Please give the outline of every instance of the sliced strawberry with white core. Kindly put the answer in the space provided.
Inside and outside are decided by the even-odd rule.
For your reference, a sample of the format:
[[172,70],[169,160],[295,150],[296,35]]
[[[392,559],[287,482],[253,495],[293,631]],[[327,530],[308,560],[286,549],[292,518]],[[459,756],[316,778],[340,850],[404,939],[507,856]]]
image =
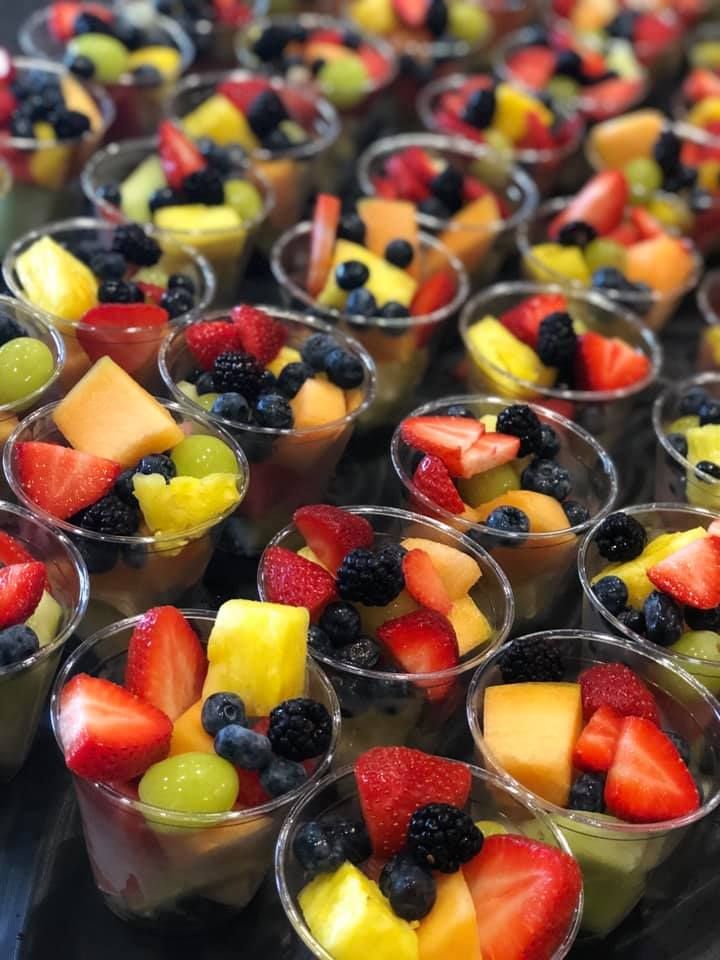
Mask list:
[[293,519],[300,532],[313,552],[324,566],[334,574],[347,554],[355,549],[372,547],[375,532],[367,519],[343,509],[329,505],[320,504],[302,507],[295,511]]
[[720,605],[720,539],[713,535],[691,542],[647,570],[647,576],[656,588],[670,596],[679,603],[703,610],[710,610]]
[[624,210],[629,198],[629,189],[627,179],[622,171],[610,170],[596,174],[551,222],[548,228],[548,234],[551,240],[555,240],[564,225],[574,222],[583,222],[593,227],[600,236],[606,234],[618,226],[622,219]]
[[242,113],[246,115],[251,105],[258,95],[272,88],[271,83],[266,79],[258,77],[251,77],[243,80],[228,79],[218,85],[216,92],[225,97]]
[[504,312],[498,319],[513,335],[534,349],[537,343],[541,323],[550,314],[556,312],[567,312],[567,298],[561,294],[536,294],[525,299],[514,307]]
[[583,771],[604,773],[608,770],[613,760],[623,720],[622,715],[610,706],[604,705],[597,709],[581,733],[573,752],[573,766]]
[[465,509],[465,504],[460,496],[444,463],[440,458],[430,455],[425,455],[418,465],[413,475],[413,481],[418,490],[436,504],[453,514],[462,514]]
[[443,416],[417,416],[405,419],[400,426],[401,437],[405,442],[427,454],[439,457],[452,475],[463,476],[463,456],[485,432],[485,426],[478,420],[461,417]]
[[430,555],[421,549],[412,549],[403,557],[402,566],[406,589],[412,598],[419,604],[444,616],[450,613],[452,603],[442,579],[434,566]]
[[0,569],[0,629],[22,623],[33,613],[41,599],[46,582],[46,568],[44,563],[36,561],[25,563],[16,563]]
[[203,369],[211,370],[215,361],[221,353],[242,350],[242,330],[237,324],[227,321],[208,321],[192,324],[185,329],[185,340],[193,356]]
[[606,337],[593,331],[588,331],[578,337],[575,359],[575,382],[579,389],[601,391],[622,389],[644,380],[650,373],[651,363],[648,357],[641,351],[617,337]]

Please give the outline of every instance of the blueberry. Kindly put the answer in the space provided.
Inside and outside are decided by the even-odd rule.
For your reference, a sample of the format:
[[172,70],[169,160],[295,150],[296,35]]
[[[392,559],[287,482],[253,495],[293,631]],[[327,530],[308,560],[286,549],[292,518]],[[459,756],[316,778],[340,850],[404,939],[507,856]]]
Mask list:
[[701,460],[695,466],[695,473],[699,480],[706,483],[713,483],[720,479],[720,464],[706,460]]
[[554,459],[560,451],[561,444],[558,436],[555,430],[547,424],[541,423],[541,435],[539,443],[538,456],[542,459]]
[[125,273],[127,266],[125,259],[120,253],[108,251],[100,251],[91,258],[89,266],[93,273],[102,280],[121,280]]
[[133,481],[136,471],[134,467],[122,471],[115,482],[113,489],[116,495],[122,500],[127,503],[137,505],[137,500],[134,493]]
[[136,84],[143,87],[158,87],[162,85],[164,81],[163,74],[154,66],[150,64],[141,64],[132,70],[132,76]]
[[181,201],[180,195],[170,187],[162,187],[152,193],[149,198],[148,205],[151,212],[154,212],[163,207],[178,205]]
[[171,319],[176,319],[182,316],[193,308],[195,304],[193,295],[185,289],[180,287],[175,287],[164,292],[160,300],[160,306],[167,311]]
[[344,663],[363,669],[371,669],[376,666],[380,658],[380,649],[377,643],[368,637],[362,636],[335,652],[335,658]]
[[290,32],[284,25],[276,24],[268,24],[264,29],[253,45],[253,52],[259,59],[265,62],[269,62],[281,57],[290,41]]
[[272,751],[269,739],[265,736],[248,728],[240,723],[231,723],[222,727],[215,736],[214,743],[215,752],[236,766],[250,770],[263,770],[269,765],[272,759]]
[[343,389],[352,389],[358,387],[363,382],[364,374],[364,369],[360,360],[351,353],[338,348],[329,352],[326,357],[326,371],[330,381]]
[[463,203],[463,194],[464,178],[461,172],[449,164],[430,181],[429,187],[433,195],[440,200],[448,212],[455,213],[460,209]]
[[196,285],[192,278],[186,274],[180,273],[174,273],[169,276],[167,283],[167,287],[169,290],[182,289],[194,296],[196,292]]
[[645,618],[647,639],[662,646],[669,646],[679,639],[683,631],[683,613],[678,604],[670,597],[658,591],[653,591],[646,600],[643,607],[643,613]]
[[286,365],[280,372],[277,379],[277,388],[282,395],[289,399],[294,398],[306,380],[313,377],[315,372],[311,366],[304,362],[293,362]]
[[691,630],[720,632],[720,606],[709,610],[703,610],[687,606],[684,609],[684,618],[686,623]]
[[138,286],[134,283],[122,280],[112,280],[108,279],[101,282],[98,291],[98,300],[102,303],[116,303],[127,304],[144,302],[144,295]]
[[167,483],[176,476],[177,472],[175,464],[170,457],[162,454],[149,454],[142,458],[135,468],[135,472],[147,475],[152,474],[161,474]]
[[246,399],[238,393],[228,392],[219,395],[212,404],[211,413],[228,420],[243,423],[247,423],[250,419],[250,407]]
[[345,312],[349,314],[354,315],[369,317],[376,315],[378,310],[377,303],[374,296],[365,287],[351,291],[346,301]]
[[571,480],[569,472],[554,460],[536,459],[529,464],[522,473],[521,478],[522,488],[547,495],[561,501],[567,497],[571,490]]
[[571,789],[568,808],[590,812],[602,812],[604,808],[604,777],[597,774],[584,773],[576,780]]
[[369,269],[365,264],[357,260],[349,260],[340,263],[335,270],[335,278],[338,285],[342,290],[350,291],[364,286],[369,277]]
[[240,697],[231,692],[218,692],[207,697],[203,704],[201,714],[201,721],[203,728],[207,734],[214,737],[220,730],[229,725],[244,725],[246,721],[246,712],[244,703]]
[[682,396],[679,403],[679,413],[681,416],[692,415],[699,415],[700,410],[709,399],[705,390],[700,387],[693,387]]
[[583,70],[583,62],[581,57],[575,50],[569,49],[564,49],[559,51],[556,57],[555,70],[555,74],[567,76],[580,82],[584,79]]
[[449,15],[446,0],[430,0],[425,19],[425,26],[432,36],[438,38],[442,36],[447,30],[449,19]]
[[331,653],[333,645],[327,633],[319,625],[311,625],[308,631],[308,643],[312,651],[323,654],[327,654]]
[[710,398],[707,398],[700,406],[697,413],[700,419],[700,425],[703,426],[709,424],[720,424],[720,402]]
[[446,416],[455,417],[459,417],[476,420],[477,419],[475,414],[468,406],[461,404],[451,404],[445,412]]
[[439,198],[434,196],[430,196],[421,201],[418,205],[419,212],[427,216],[440,220],[445,220],[449,218],[450,212],[443,202]]
[[93,76],[95,72],[95,64],[90,58],[80,55],[75,56],[71,56],[67,62],[68,69],[76,76],[83,80],[90,80]]
[[24,624],[20,624],[0,630],[0,667],[6,667],[24,660],[38,651],[40,646],[38,637],[32,629]]
[[309,365],[314,371],[324,372],[326,363],[326,357],[329,352],[337,348],[337,342],[334,337],[328,334],[317,333],[312,335],[301,345],[300,350],[303,361]]
[[679,166],[682,147],[682,141],[675,131],[671,129],[665,129],[660,134],[653,147],[653,157],[665,175],[669,175],[675,172]]
[[199,395],[215,392],[213,377],[210,372],[203,372],[197,379],[195,383],[196,390]]
[[437,892],[434,879],[430,870],[419,864],[409,856],[401,853],[394,856],[383,867],[379,882],[380,890],[389,901],[394,913],[406,921],[420,920],[430,912],[435,903]]
[[394,239],[387,244],[384,252],[384,256],[387,261],[396,266],[403,269],[409,266],[413,259],[414,255],[414,251],[412,246],[406,239]]
[[263,140],[276,130],[279,124],[288,118],[287,111],[281,99],[273,89],[265,89],[254,98],[247,109],[246,118],[256,136]]
[[91,12],[83,11],[78,14],[73,23],[73,34],[76,36],[87,33],[113,35],[113,27],[102,18],[97,16]]
[[143,542],[126,544],[121,547],[121,558],[125,565],[136,570],[142,569],[146,564],[148,557],[148,553],[146,545]]
[[342,216],[339,223],[337,237],[359,244],[363,244],[365,239],[366,230],[364,222],[356,212],[349,212]]
[[607,611],[615,615],[625,608],[628,600],[628,590],[623,580],[616,576],[609,575],[602,578],[593,585],[592,590],[598,600]]
[[253,419],[256,424],[263,427],[277,429],[291,429],[294,421],[291,407],[286,398],[278,393],[269,393],[259,396],[253,411]]
[[616,619],[625,627],[642,637],[646,635],[646,626],[643,612],[630,607],[627,607],[616,614]]
[[474,91],[467,99],[462,115],[462,120],[477,129],[485,129],[491,124],[496,108],[496,97],[494,88],[487,88]]
[[271,797],[279,797],[305,784],[307,780],[307,772],[302,764],[273,756],[270,764],[260,772],[260,780],[263,787]]
[[583,221],[572,221],[563,225],[558,234],[558,242],[563,245],[585,247],[596,238],[597,232],[592,225]]
[[[380,311],[380,316],[387,318],[398,319],[409,317],[410,313],[408,308],[399,302],[390,300],[385,303]],[[400,329],[404,332],[406,325],[401,325]]]
[[315,820],[304,824],[297,832],[293,840],[292,849],[295,856],[305,870],[314,876],[320,873],[335,871],[345,860],[345,853],[340,836],[332,835],[323,825]]
[[360,615],[356,608],[350,603],[343,601],[336,601],[327,605],[319,621],[319,626],[334,645],[341,646],[349,643],[357,638],[361,631],[362,627]]
[[496,508],[489,514],[486,520],[486,525],[491,529],[507,533],[523,534],[527,534],[530,529],[529,517],[521,510],[512,506],[505,505]]

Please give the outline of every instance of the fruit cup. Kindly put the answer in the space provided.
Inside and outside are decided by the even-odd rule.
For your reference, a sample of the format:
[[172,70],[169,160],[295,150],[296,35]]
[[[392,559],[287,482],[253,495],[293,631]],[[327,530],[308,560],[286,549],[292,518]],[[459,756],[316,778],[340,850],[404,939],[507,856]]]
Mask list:
[[[111,250],[115,226],[103,220],[82,217],[49,224],[18,238],[8,251],[3,264],[3,275],[10,290],[20,301],[37,310],[47,324],[63,338],[66,360],[61,379],[63,391],[68,391],[100,356],[109,355],[139,382],[151,390],[158,386],[157,353],[160,343],[169,330],[170,323],[149,327],[105,327],[82,321],[69,322],[43,309],[44,304],[34,305],[21,282],[17,265],[24,252],[43,237],[49,237],[62,246],[79,249],[85,244],[107,251]],[[176,323],[191,320],[210,304],[215,292],[215,275],[206,259],[189,246],[182,246],[164,234],[150,230],[162,247],[162,257],[153,269],[167,276],[177,273],[185,274],[191,279],[195,288],[195,303],[192,309],[175,318]],[[49,284],[55,264],[48,262],[47,274]]]
[[[460,209],[454,217],[444,220],[419,211],[417,217],[422,228],[438,236],[443,246],[461,261],[474,288],[493,280],[513,246],[517,229],[531,219],[537,207],[537,191],[534,184],[523,171],[506,163],[494,152],[461,138],[432,134],[415,133],[383,138],[375,142],[359,157],[357,172],[359,186],[366,195],[375,195],[375,179],[387,172],[387,165],[392,157],[411,147],[423,150],[434,160],[444,162],[466,175],[472,175],[487,190],[482,198]],[[402,199],[412,199],[401,194]]]
[[[89,570],[91,601],[85,628],[87,634],[88,622],[96,629],[117,619],[118,614],[132,616],[158,603],[171,603],[200,581],[222,530],[222,523],[235,510],[235,505],[208,522],[177,533],[125,536],[97,533],[55,518],[29,499],[18,477],[15,444],[31,440],[68,446],[52,417],[57,404],[48,404],[24,419],[9,438],[4,451],[3,467],[9,484],[18,500],[53,527],[67,535],[78,548]],[[237,462],[237,488],[241,499],[247,491],[249,471],[246,458],[239,446],[224,430],[209,423],[207,419],[171,403],[163,403],[186,435],[210,435],[224,442],[231,450]]]
[[[154,931],[171,933],[201,931],[225,922],[248,905],[271,868],[275,842],[286,813],[306,787],[302,787],[262,805],[218,814],[192,814],[175,812],[141,802],[134,789],[123,789],[73,776],[90,863],[98,889],[110,910],[122,919]],[[87,639],[71,656],[56,680],[51,705],[52,727],[62,750],[59,723],[60,700],[64,686],[74,677],[83,673],[123,683],[129,640],[139,617],[113,623]],[[307,670],[307,695],[325,704],[333,720],[333,739],[329,749],[310,779],[315,782],[330,770],[340,726],[340,712],[333,689],[320,669],[310,661]],[[216,618],[212,612],[181,611],[202,642],[206,644]]]
[[[452,513],[437,504],[418,488],[413,478],[418,452],[403,440],[399,428],[394,434],[391,447],[393,464],[409,501],[417,512],[436,518],[480,543],[500,566],[510,581],[515,604],[514,635],[556,621],[570,610],[580,597],[579,585],[574,575],[575,560],[581,539],[596,519],[600,519],[610,511],[618,493],[616,470],[612,460],[598,442],[584,430],[561,415],[544,407],[531,405],[539,420],[554,430],[560,442],[560,449],[554,459],[569,472],[572,482],[571,497],[587,509],[588,519],[559,529],[552,520],[548,532],[517,533],[492,529],[485,524]],[[477,417],[498,414],[509,405],[498,397],[458,396],[431,402],[413,411],[412,416],[443,416],[454,404],[466,407]],[[538,517],[535,525],[546,526],[542,519]]]
[[701,336],[698,360],[698,369],[705,371],[720,371],[720,271],[714,270],[706,273],[696,292],[697,304],[705,324]]
[[73,635],[84,615],[88,602],[89,584],[87,571],[78,551],[68,538],[22,508],[2,501],[0,505],[0,532],[11,537],[35,559],[45,563],[50,590],[59,607],[57,621],[52,631],[53,637],[31,656],[19,662],[0,668],[0,719],[3,725],[0,740],[0,784],[11,780],[23,764],[32,743],[46,698],[58,665],[64,643]]

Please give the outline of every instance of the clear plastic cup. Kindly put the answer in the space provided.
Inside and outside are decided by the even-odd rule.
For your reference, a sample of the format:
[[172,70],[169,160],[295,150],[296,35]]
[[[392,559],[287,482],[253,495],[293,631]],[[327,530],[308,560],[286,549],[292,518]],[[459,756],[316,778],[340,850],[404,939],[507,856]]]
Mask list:
[[696,777],[704,801],[696,812],[672,820],[648,824],[634,824],[607,818],[601,814],[566,809],[550,803],[518,784],[501,766],[483,738],[483,703],[487,688],[503,683],[499,665],[501,651],[496,652],[475,674],[468,694],[467,711],[479,762],[517,787],[543,809],[564,837],[584,874],[584,905],[581,932],[603,937],[615,929],[643,898],[643,924],[652,923],[653,914],[672,908],[673,900],[663,891],[682,862],[684,850],[689,848],[689,831],[720,804],[720,704],[692,677],[679,668],[667,656],[653,649],[597,633],[575,630],[557,630],[532,635],[547,640],[561,653],[566,665],[566,679],[573,682],[583,670],[602,663],[623,663],[636,673],[651,690],[659,706],[664,725],[683,737],[691,746],[690,770]]
[[[685,654],[654,644],[622,623],[599,602],[591,587],[592,580],[610,563],[600,555],[595,544],[597,530],[595,526],[588,534],[581,546],[578,556],[578,571],[583,591],[582,626],[588,629],[605,630],[633,644],[641,644],[652,651],[663,654],[678,666],[695,677],[712,693],[717,696],[720,692],[720,654],[717,660],[710,660]],[[652,503],[623,508],[623,512],[630,515],[644,527],[650,540],[660,535],[687,531],[699,527],[707,528],[718,517],[705,509],[669,503]]]
[[[49,224],[18,238],[9,249],[2,265],[4,279],[14,296],[38,312],[47,324],[60,334],[65,346],[66,360],[61,379],[62,388],[67,391],[83,376],[99,356],[109,355],[147,389],[153,390],[158,387],[157,356],[159,345],[171,326],[171,322],[161,327],[143,328],[130,325],[124,328],[104,328],[81,322],[69,322],[35,307],[23,288],[16,268],[19,257],[40,238],[48,236],[61,245],[71,245],[88,240],[102,249],[111,250],[115,225],[99,219],[84,217]],[[209,305],[215,293],[215,278],[210,263],[194,249],[169,241],[166,234],[147,228],[162,247],[162,255],[156,267],[168,274],[183,273],[192,279],[196,291],[194,307],[172,322],[177,323],[194,319]]]
[[[192,814],[175,812],[141,802],[129,788],[72,776],[79,807],[88,855],[98,890],[109,909],[123,920],[156,932],[179,934],[206,931],[237,915],[248,905],[272,867],[275,842],[288,810],[309,787],[304,786],[262,805],[218,814]],[[62,749],[59,721],[60,699],[64,686],[77,674],[84,673],[123,683],[129,640],[140,616],[113,623],[87,639],[69,658],[55,682],[51,703],[51,718],[58,745]],[[332,745],[310,778],[311,785],[331,770],[340,726],[340,711],[333,689],[324,674],[311,660],[307,665],[307,695],[325,704],[333,720]],[[216,615],[210,611],[181,610],[203,643],[207,643]]]
[[702,330],[698,358],[698,369],[702,371],[720,371],[720,270],[717,269],[706,273],[696,291],[696,302],[705,325]]
[[[23,420],[7,441],[3,454],[3,469],[13,493],[24,506],[51,526],[67,535],[80,551],[90,573],[90,603],[84,627],[85,633],[114,621],[120,616],[133,616],[155,605],[173,603],[201,580],[225,521],[237,508],[237,503],[217,517],[184,531],[151,535],[118,536],[93,532],[54,517],[27,497],[17,475],[16,445],[27,440],[68,445],[52,419],[57,403],[43,407]],[[244,453],[229,434],[206,419],[172,403],[161,401],[187,435],[210,435],[222,440],[234,453],[237,463],[237,487],[241,502],[247,491],[249,470]]]
[[[428,314],[406,318],[365,317],[352,315],[318,305],[305,286],[309,261],[312,223],[304,221],[282,235],[272,247],[270,265],[281,294],[288,306],[304,310],[310,309],[347,332],[363,346],[375,361],[377,373],[377,394],[368,415],[363,418],[362,427],[380,426],[395,422],[414,402],[415,392],[428,367],[437,337],[456,314],[469,295],[469,283],[466,272],[459,260],[436,239],[422,232],[419,241],[419,281],[426,279],[440,267],[451,270],[456,278],[455,296],[448,304]],[[432,257],[432,272],[425,266]]]
[[486,147],[474,144],[463,138],[430,133],[413,133],[382,138],[371,145],[357,160],[357,181],[364,194],[374,195],[373,178],[384,173],[386,162],[394,155],[410,147],[425,149],[434,158],[444,160],[464,173],[473,175],[496,193],[509,210],[509,216],[490,222],[473,225],[444,220],[419,212],[417,218],[421,228],[433,234],[438,234],[446,248],[460,260],[467,272],[474,288],[493,280],[514,246],[515,234],[520,225],[529,221],[537,209],[538,195],[534,183],[520,168],[507,165],[503,158]]
[[[544,407],[530,404],[540,421],[554,429],[560,442],[560,450],[555,459],[570,472],[573,483],[569,498],[584,504],[591,515],[587,521],[560,531],[522,534],[498,531],[451,513],[435,503],[416,487],[412,479],[418,451],[404,442],[398,427],[392,439],[391,454],[393,465],[413,510],[438,519],[480,543],[500,566],[510,581],[515,603],[514,635],[559,622],[580,600],[580,590],[575,573],[576,556],[582,537],[593,524],[611,511],[618,494],[617,473],[612,459],[590,434],[561,415]],[[509,403],[501,398],[474,395],[450,397],[428,403],[414,410],[409,416],[445,415],[450,405],[461,404],[467,406],[478,416],[499,414]]]
[[[320,960],[335,960],[313,936],[304,919],[298,897],[307,880],[303,870],[293,853],[293,843],[298,832],[307,823],[329,815],[358,820],[363,817],[353,768],[344,767],[323,780],[301,798],[290,812],[280,833],[275,856],[276,881],[282,905],[293,929],[311,956]],[[490,820],[503,822],[509,832],[528,836],[570,854],[566,840],[551,820],[528,795],[504,779],[470,764],[471,781],[470,796],[467,809],[474,821]],[[546,960],[562,960],[569,952],[577,935],[582,911],[582,897],[581,893],[562,943]]]
[[46,564],[50,591],[62,609],[62,616],[55,638],[25,660],[0,669],[0,784],[10,781],[22,767],[34,738],[41,714],[66,641],[72,636],[83,617],[88,603],[89,584],[87,571],[78,551],[68,538],[21,507],[0,501],[0,530],[14,538],[36,559]]
[[[102,85],[115,107],[115,116],[109,132],[111,138],[122,139],[154,134],[163,116],[174,86],[174,80],[166,79],[156,85],[139,82],[132,73],[127,72],[117,82]],[[49,24],[52,6],[47,6],[33,12],[21,26],[18,36],[19,47],[28,55],[56,61],[63,61],[67,45],[56,38],[50,29]],[[188,35],[172,18],[155,14],[153,20],[153,29],[164,44],[179,51],[181,59],[181,74],[189,68],[195,58],[195,49]]]
[[[492,628],[488,639],[468,653],[457,666],[451,669],[427,674],[402,673],[386,669],[362,669],[311,650],[334,686],[343,712],[343,728],[338,750],[339,762],[351,762],[366,750],[379,745],[402,745],[457,758],[468,756],[470,745],[462,704],[473,672],[508,636],[513,622],[514,605],[511,587],[504,573],[484,549],[451,527],[432,519],[394,508],[362,506],[348,508],[349,512],[363,517],[374,527],[376,544],[396,544],[409,537],[419,537],[450,546],[471,557],[481,567],[482,575],[470,592],[471,597],[484,614]],[[292,522],[271,540],[267,549],[277,546],[296,551],[305,545],[305,540]],[[382,622],[383,608],[363,608],[363,631],[374,636],[376,627]],[[258,594],[266,599],[263,553],[258,570]]]

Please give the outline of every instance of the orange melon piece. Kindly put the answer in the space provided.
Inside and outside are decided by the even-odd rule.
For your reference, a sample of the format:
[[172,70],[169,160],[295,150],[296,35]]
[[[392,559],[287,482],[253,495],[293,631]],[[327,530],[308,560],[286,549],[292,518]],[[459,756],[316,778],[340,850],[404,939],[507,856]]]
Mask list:
[[492,629],[486,617],[469,595],[465,595],[454,602],[448,615],[448,619],[454,628],[456,635],[460,658],[488,641],[492,633]]
[[347,413],[351,413],[360,407],[364,401],[366,392],[362,387],[358,387],[345,391],[346,411]]
[[455,874],[436,874],[436,901],[431,911],[419,924],[416,930],[418,945],[418,960],[482,960],[474,902],[462,872],[458,870]]
[[638,157],[652,157],[653,148],[667,120],[660,111],[653,109],[643,109],[616,117],[599,124],[593,129],[589,136],[591,151],[596,154],[601,169],[622,169],[632,160]]
[[348,48],[340,44],[317,40],[307,44],[302,52],[305,61],[310,64],[319,60],[330,62],[347,56]]
[[572,10],[571,19],[575,28],[582,32],[592,32],[600,30],[610,21],[614,18],[619,11],[619,5],[617,0],[578,0]]
[[98,360],[58,405],[53,414],[54,422],[71,446],[80,451],[113,460],[127,467],[134,465],[144,456],[165,451],[177,445],[185,436],[168,411],[127,373],[107,355]]
[[302,429],[316,427],[345,418],[347,410],[344,393],[341,388],[327,380],[316,378],[310,378],[304,382],[297,394],[290,402],[293,413],[295,428]]
[[[493,241],[495,230],[494,225],[501,223],[502,215],[495,197],[490,192],[463,207],[449,222],[449,226],[441,232],[438,238],[441,243],[463,263],[470,273],[481,263]],[[448,266],[445,257],[438,251],[434,250],[424,258],[423,271],[426,277]]]
[[451,600],[456,600],[468,594],[472,587],[482,575],[481,569],[477,562],[467,554],[455,548],[442,543],[424,538],[415,537],[402,540],[402,546],[408,550],[419,549],[423,550],[430,556],[432,563],[440,577]]
[[386,246],[394,239],[403,239],[410,243],[414,251],[414,257],[408,271],[412,276],[418,277],[418,253],[419,233],[415,205],[407,201],[371,197],[360,200],[357,205],[358,212],[365,225],[366,230],[365,245],[375,254],[384,258]]
[[201,752],[214,753],[214,739],[202,728],[201,716],[203,701],[201,699],[192,705],[179,717],[174,722],[171,738],[170,751],[170,756],[191,752]]
[[491,512],[498,507],[505,505],[511,505],[523,511],[528,516],[531,533],[545,533],[568,529],[570,525],[566,515],[560,503],[550,496],[526,490],[509,490],[499,496],[478,506],[476,510],[479,521],[485,521]]
[[0,419],[0,445],[4,443],[18,425],[19,421],[17,417],[11,414]]
[[300,180],[300,168],[293,158],[280,158],[266,161],[258,161],[256,165],[257,170],[269,182],[275,199],[275,203],[268,216],[268,222],[274,227],[285,229],[301,219],[301,207],[304,200],[304,192],[301,187]]
[[626,249],[625,274],[630,281],[647,283],[652,289],[662,294],[668,294],[678,290],[686,284],[691,277],[694,265],[692,258],[679,239],[663,233],[650,239],[635,243]]

